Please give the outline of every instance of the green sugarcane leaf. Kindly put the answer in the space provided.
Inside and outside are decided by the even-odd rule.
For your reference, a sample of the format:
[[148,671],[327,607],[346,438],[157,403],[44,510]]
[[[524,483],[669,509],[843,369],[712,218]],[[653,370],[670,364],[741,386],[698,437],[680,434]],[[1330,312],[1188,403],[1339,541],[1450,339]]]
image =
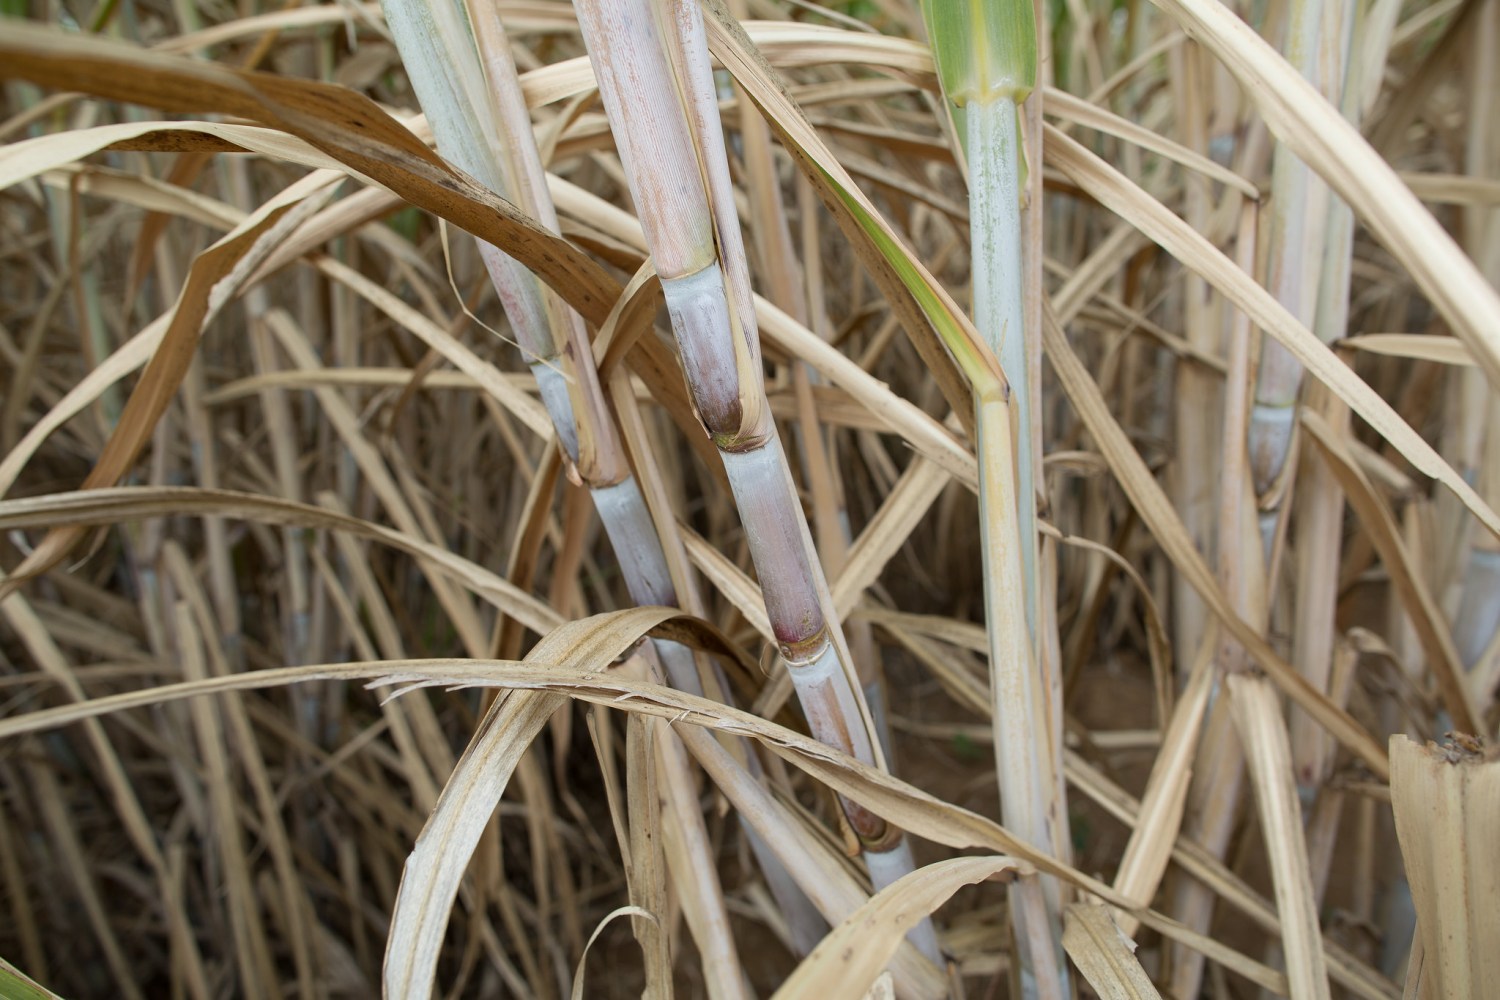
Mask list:
[[4,959],[0,957],[0,1000],[60,1000],[57,995],[41,986],[25,975]]
[[973,335],[971,327],[960,321],[915,265],[908,250],[898,242],[836,177],[817,164],[828,185],[909,292],[977,393],[989,386],[1003,383],[1004,379],[990,351]]
[[1006,96],[1020,103],[1036,85],[1038,50],[1033,0],[923,0],[922,8],[941,85],[949,100],[961,107],[971,101],[986,101]]

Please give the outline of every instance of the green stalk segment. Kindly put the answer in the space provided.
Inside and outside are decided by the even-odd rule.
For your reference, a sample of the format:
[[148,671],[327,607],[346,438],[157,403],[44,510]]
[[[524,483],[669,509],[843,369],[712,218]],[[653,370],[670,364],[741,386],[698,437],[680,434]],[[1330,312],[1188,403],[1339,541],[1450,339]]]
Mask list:
[[[938,73],[964,147],[970,173],[971,245],[975,326],[1003,376],[954,352],[974,386],[978,453],[981,463],[981,510],[985,583],[997,767],[1004,824],[1039,850],[1053,850],[1055,828],[1066,818],[1049,720],[1052,716],[1038,656],[1037,520],[1031,365],[1024,299],[1022,213],[1027,168],[1019,128],[1019,109],[1036,84],[1038,46],[1032,0],[924,0],[922,6]],[[1061,996],[1068,990],[1060,924],[1060,887],[1048,877],[1027,900],[1017,890],[1010,893],[1022,992],[1027,998]]]
[[1036,504],[1033,447],[1033,426],[1021,259],[1021,207],[1025,161],[1019,137],[1017,101],[1009,96],[996,96],[964,106],[969,145],[972,267],[975,323],[1011,381],[1017,424],[1016,466],[1018,485],[1016,508],[1019,519],[1025,589],[1026,622],[1029,634],[1036,636],[1037,587]]
[[1036,86],[1038,51],[1032,0],[987,3],[982,0],[924,0],[922,7],[939,78],[952,110],[970,170],[971,245],[975,323],[1010,381],[1016,412],[1018,438],[1015,458],[1018,480],[1017,512],[1020,519],[1027,627],[1036,636],[1037,587],[1036,498],[1033,447],[1033,408],[1030,398],[1031,375],[1024,307],[1021,212],[1027,168],[1019,131],[1019,108]]

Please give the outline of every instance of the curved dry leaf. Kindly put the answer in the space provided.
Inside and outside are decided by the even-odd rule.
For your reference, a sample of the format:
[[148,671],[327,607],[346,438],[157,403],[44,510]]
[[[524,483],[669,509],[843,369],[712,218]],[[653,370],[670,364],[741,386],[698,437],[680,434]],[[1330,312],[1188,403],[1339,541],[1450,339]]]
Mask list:
[[124,43],[8,20],[0,39],[0,79],[24,79],[42,86],[78,90],[100,97],[181,112],[233,114],[295,135],[358,173],[393,190],[404,199],[505,250],[546,282],[592,323],[603,322],[618,292],[618,285],[582,251],[544,229],[470,177],[449,165],[371,100],[344,87],[245,70],[236,70],[186,57],[144,50]]
[[[498,700],[490,709],[455,768],[406,863],[391,920],[384,965],[385,995],[404,998],[430,996],[448,919],[470,859],[522,755],[555,711],[568,700],[565,694],[514,691]],[[654,628],[685,614],[674,609],[648,607],[607,613],[563,624],[547,634],[527,656],[525,663],[557,663],[586,677],[602,671]]]
[[628,916],[634,918],[647,920],[653,924],[660,924],[656,915],[641,907],[633,905],[627,905],[615,908],[599,921],[585,944],[574,974],[570,996],[571,1000],[580,1000],[584,997],[585,967],[589,950],[609,924],[618,918]]
[[555,629],[562,620],[553,609],[497,575],[447,549],[394,529],[308,504],[243,492],[175,487],[116,487],[0,501],[0,530],[105,525],[146,518],[190,515],[238,517],[269,524],[341,531],[373,540],[427,562],[540,635]]
[[[744,711],[656,684],[624,677],[534,662],[482,660],[389,660],[264,670],[128,692],[0,720],[0,739],[50,729],[113,712],[216,693],[274,687],[316,680],[369,680],[372,686],[392,685],[501,687],[555,693],[614,708],[755,739],[780,758],[915,835],[958,849],[976,849],[1008,854],[1140,917],[1144,923],[1273,989],[1284,988],[1285,978],[1214,940],[1194,933],[1118,894],[1106,884],[1027,846],[991,820],[946,802],[803,735]],[[716,632],[663,632],[673,626],[692,628],[693,621],[684,619],[659,626],[653,633],[723,653]],[[1384,999],[1379,991],[1363,990],[1362,995]]]
[[167,329],[172,316],[169,312],[157,318],[123,344],[113,353],[99,362],[27,431],[0,463],[0,497],[9,492],[27,463],[51,434],[98,399],[110,386],[145,364],[151,358]]
[[1135,945],[1115,924],[1104,905],[1092,903],[1078,903],[1069,906],[1064,916],[1063,946],[1074,963],[1102,1000],[1160,1000],[1160,995],[1145,973],[1134,953]]
[[[303,178],[263,205],[236,228],[194,259],[185,283],[147,366],[127,401],[115,427],[81,488],[88,490],[114,485],[128,472],[142,452],[190,366],[205,328],[237,293],[275,245],[331,197],[341,179],[337,173],[320,171]],[[53,529],[0,586],[0,596],[10,591],[15,585],[60,563],[83,536],[79,529]]]
[[1295,701],[1382,778],[1388,775],[1388,763],[1382,750],[1355,719],[1328,699],[1276,653],[1259,631],[1239,616],[1203,559],[1166,494],[1111,413],[1099,389],[1068,342],[1049,306],[1044,313],[1043,336],[1045,352],[1064,390],[1121,485],[1172,562],[1257,663]]
[[[229,691],[258,689],[317,680],[369,680],[372,686],[405,685],[405,689],[433,686],[505,688],[560,695],[757,740],[786,761],[913,834],[951,847],[1004,853],[1069,882],[1115,906],[1140,913],[1139,908],[1104,883],[1026,845],[991,820],[941,800],[815,740],[744,711],[660,685],[590,669],[541,662],[459,659],[393,660],[280,668],[164,685],[0,719],[0,739],[45,730],[117,711]],[[725,654],[729,653],[718,631],[673,609],[649,608],[634,611],[665,615],[648,633]]]
[[1322,416],[1304,407],[1300,417],[1303,428],[1310,434],[1363,526],[1405,608],[1455,728],[1468,734],[1485,732],[1482,714],[1465,679],[1464,667],[1450,627],[1425,580],[1413,562],[1394,517],[1356,461],[1352,458]]
[[882,890],[832,930],[774,993],[774,1000],[808,997],[862,996],[872,988],[907,933],[963,887],[1002,876],[1025,875],[1030,868],[1009,857],[962,857],[941,862],[913,871]]
[[[1365,420],[1417,468],[1446,485],[1492,533],[1500,537],[1500,517],[1461,476],[1376,393],[1262,287],[1204,237],[1168,209],[1098,157],[1061,132],[1048,125],[1044,156],[1110,210],[1126,219],[1246,313],[1258,326],[1282,344],[1315,376]],[[1493,312],[1500,315],[1500,302]]]
[[[218,150],[257,153],[277,160],[350,174],[369,184],[369,180],[299,138],[273,128],[212,122],[174,121],[146,121],[112,124],[52,133],[0,147],[0,189],[12,186],[50,170],[81,160],[110,148],[163,148],[181,152],[184,137],[201,135],[219,141]],[[160,144],[144,143],[140,140],[160,140]]]
[[[1265,40],[1219,0],[1153,0],[1199,42],[1211,50],[1238,79],[1274,134],[1342,197],[1408,271],[1476,357],[1493,387],[1500,390],[1500,334],[1494,320],[1500,313],[1500,294],[1359,131]],[[1500,525],[1491,520],[1491,531],[1500,531]]]
[[1391,333],[1375,333],[1344,338],[1336,343],[1339,348],[1350,348],[1386,356],[1428,361],[1457,366],[1473,366],[1477,363],[1464,344],[1454,337],[1417,334]]

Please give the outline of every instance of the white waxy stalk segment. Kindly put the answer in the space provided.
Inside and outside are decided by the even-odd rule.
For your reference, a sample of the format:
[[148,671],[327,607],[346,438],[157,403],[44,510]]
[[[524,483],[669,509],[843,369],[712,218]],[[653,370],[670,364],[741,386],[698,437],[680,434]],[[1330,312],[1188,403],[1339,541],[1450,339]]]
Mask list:
[[695,146],[677,100],[668,103],[650,99],[648,95],[676,94],[676,85],[656,34],[654,14],[648,4],[636,0],[626,3],[578,3],[575,7],[608,119],[613,123],[626,120],[621,104],[623,95],[631,95],[630,128],[613,128],[617,147],[658,274],[665,280],[694,273],[716,261],[712,216],[700,174]]
[[743,408],[739,375],[730,339],[717,332],[729,329],[730,319],[727,293],[721,270],[716,263],[689,274],[673,278],[662,277],[661,284],[685,372],[701,417],[710,429],[740,427]]

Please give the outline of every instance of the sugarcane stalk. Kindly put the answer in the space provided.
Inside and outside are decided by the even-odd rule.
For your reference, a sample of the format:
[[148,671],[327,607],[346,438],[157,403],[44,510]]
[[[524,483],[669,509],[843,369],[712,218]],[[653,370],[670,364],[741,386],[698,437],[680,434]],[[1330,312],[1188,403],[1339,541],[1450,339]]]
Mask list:
[[[730,794],[753,853],[787,924],[791,947],[800,954],[808,954],[827,932],[828,923],[810,895],[817,887],[793,875],[788,864],[761,833],[750,808]],[[675,523],[657,476],[642,480],[657,487],[654,503],[649,496],[645,505],[653,537],[657,539],[667,568],[667,579],[673,581],[684,611],[704,618],[706,609],[694,581],[688,555],[673,527]],[[621,433],[638,468],[657,468],[657,463],[636,403],[627,371],[617,366],[611,376],[611,395],[619,408]],[[764,774],[759,757],[742,743],[730,743],[730,750],[719,752],[739,762],[751,781],[760,781]],[[705,676],[713,696],[732,704],[727,680],[716,669]],[[683,743],[707,770],[703,752],[691,736],[700,731],[688,726],[682,734]],[[692,656],[689,651],[677,644],[664,652],[661,640],[656,641],[660,656]],[[686,663],[679,663],[678,672],[685,672]]]
[[[974,320],[990,357],[987,364],[959,359],[974,388],[986,603],[996,756],[1005,826],[1040,850],[1054,852],[1066,816],[1051,684],[1043,675],[1038,633],[1035,441],[1031,396],[1033,346],[1025,318],[1022,210],[1027,166],[1021,140],[1019,107],[1036,85],[1038,47],[1033,3],[1023,0],[990,6],[959,0],[924,0],[923,10],[939,78],[963,140],[969,171]],[[1018,885],[1010,893],[1023,997],[1051,996],[1068,988],[1061,938],[1061,890],[1054,878],[1040,879],[1041,906],[1023,905]]]
[[1033,334],[1027,330],[1022,260],[1022,210],[1025,199],[1027,168],[1020,132],[1020,107],[1036,85],[1038,47],[1033,6],[1029,0],[1018,0],[990,7],[951,0],[926,0],[922,6],[939,78],[962,137],[969,173],[974,321],[1008,378],[1017,419],[1016,463],[1027,626],[1034,637],[1036,625],[1036,499],[1033,450],[1036,437],[1031,399]]
[[[719,451],[743,524],[778,646],[814,736],[867,763],[884,763],[871,734],[870,719],[838,621],[826,611],[832,604],[766,397],[748,269],[733,198],[701,14],[693,3],[583,0],[575,5],[602,99],[664,295],[694,406]],[[847,798],[842,809],[860,843],[877,890],[912,870],[910,852],[899,829]],[[931,959],[939,956],[930,923],[921,924],[911,938]]]
[[[1218,574],[1225,591],[1246,620],[1263,628],[1266,619],[1263,552],[1255,537],[1253,485],[1244,477],[1246,424],[1250,395],[1250,323],[1243,313],[1235,313],[1230,329],[1221,447],[1224,472],[1218,490]],[[1231,721],[1229,700],[1224,695],[1226,673],[1242,671],[1246,665],[1243,649],[1229,638],[1220,639],[1215,658],[1215,694],[1190,787],[1184,832],[1218,858],[1223,856],[1234,828],[1246,770],[1245,752]],[[1173,913],[1182,924],[1199,931],[1209,926],[1216,897],[1207,885],[1187,877],[1177,884]],[[1204,968],[1203,955],[1187,949],[1175,949],[1170,984],[1174,996],[1197,996]],[[1256,211],[1249,206],[1242,210],[1237,247],[1237,264],[1249,271],[1256,256]]]
[[[408,67],[413,87],[427,112],[441,153],[499,193],[514,198],[543,225],[557,232],[558,224],[504,32],[494,10],[468,3],[468,26],[463,11],[448,0],[422,5],[392,1],[384,4],[387,20]],[[531,369],[567,459],[592,494],[634,600],[642,604],[676,605],[670,574],[641,492],[631,476],[617,429],[605,402],[581,318],[521,265],[498,248],[479,241],[480,253]],[[693,780],[680,744],[672,737],[655,743],[656,755],[674,789],[663,798],[679,830],[682,857],[692,870],[679,873],[678,883],[695,918],[689,922],[703,956],[711,996],[743,997],[744,983],[703,818],[688,790]],[[673,642],[660,642],[657,652],[674,684],[695,694],[703,691],[691,651]],[[485,57],[482,72],[467,33],[469,25]]]
[[[1454,639],[1465,668],[1473,672],[1500,631],[1500,543],[1468,525],[1471,536],[1461,602],[1454,619]],[[1469,84],[1478,101],[1487,103],[1490,113],[1483,113],[1484,103],[1478,104],[1475,121],[1470,127],[1465,157],[1468,174],[1493,177],[1500,168],[1500,126],[1495,123],[1496,89],[1500,87],[1500,66],[1484,48],[1500,29],[1500,4],[1490,0],[1478,14]],[[1495,472],[1500,452],[1500,401],[1489,391],[1481,371],[1460,371],[1451,376],[1461,381],[1461,404],[1463,415],[1457,426],[1470,428],[1460,469],[1476,479],[1480,493],[1493,503],[1500,494],[1500,473]],[[1466,208],[1466,229],[1470,251],[1492,282],[1500,282],[1500,213],[1492,206],[1477,205]],[[1475,675],[1473,687],[1475,701],[1485,704],[1491,695],[1491,678]]]
[[1472,740],[1459,740],[1444,746],[1420,745],[1401,734],[1391,737],[1393,811],[1402,855],[1410,879],[1417,915],[1417,935],[1426,959],[1417,963],[1415,944],[1408,974],[1409,989],[1419,968],[1424,981],[1419,996],[1472,1000],[1492,995],[1500,969],[1500,954],[1494,946],[1500,933],[1500,912],[1494,905],[1494,895],[1500,888],[1500,840],[1494,836],[1494,818],[1500,803],[1500,763],[1493,749]]
[[[1334,649],[1344,497],[1333,474],[1319,457],[1309,461],[1298,499],[1298,596],[1294,612],[1292,661],[1302,675],[1322,690],[1328,685]],[[1326,204],[1327,215],[1320,282],[1316,296],[1314,332],[1327,344],[1343,336],[1347,327],[1354,224],[1353,212],[1341,198],[1329,197]],[[1293,707],[1289,724],[1294,769],[1304,807],[1311,806],[1331,764],[1330,741],[1325,731],[1301,709]],[[1354,83],[1362,67],[1350,59],[1356,28],[1356,3],[1342,3],[1334,67],[1343,78],[1339,98],[1342,112],[1353,124],[1359,124],[1361,95]],[[1319,385],[1310,387],[1309,400],[1336,431],[1346,432],[1349,418],[1348,407]]]
[[[769,128],[752,101],[740,101],[739,131],[751,210],[757,221],[750,231],[769,300],[827,340],[828,320],[823,304],[817,203],[806,177],[798,178],[798,206],[801,213],[802,265],[800,272],[774,161]],[[836,576],[842,568],[853,536],[838,477],[833,474],[833,437],[819,424],[812,402],[812,387],[822,380],[810,363],[795,361],[790,365],[798,416],[794,428],[805,482],[811,497],[816,542],[827,572]],[[857,620],[844,625],[859,679],[874,724],[876,737],[888,761],[892,758],[892,744],[885,707],[882,673],[870,623]],[[731,16],[744,20],[750,15],[745,0],[731,0],[728,6]]]
[[[1012,465],[1014,427],[1010,401],[1002,383],[976,392],[977,445],[981,456],[980,490],[982,550],[997,764],[1005,826],[1040,850],[1051,851],[1059,804],[1053,777],[1043,762],[1049,756],[1048,711],[1025,614],[1022,539],[1016,519],[1010,516],[1020,484]],[[1065,961],[1061,943],[1060,891],[1054,878],[1039,879],[1043,906],[1024,905],[1020,895],[1035,888],[1016,884],[1010,893],[1012,921],[1015,925],[1023,997],[1062,996],[1066,989]]]
[[[1273,156],[1266,287],[1303,325],[1314,326],[1323,267],[1324,234],[1328,223],[1329,188],[1303,161],[1283,145],[1278,145]],[[1248,440],[1251,470],[1257,497],[1263,498],[1262,534],[1268,550],[1280,512],[1273,493],[1285,470],[1295,424],[1295,416],[1303,368],[1283,345],[1268,338],[1262,348]],[[1340,85],[1347,33],[1342,26],[1346,3],[1317,0],[1294,0],[1290,5],[1286,54],[1289,62],[1326,95],[1336,95]]]
[[1008,94],[1002,91],[968,100],[962,107],[966,121],[969,158],[974,321],[1009,377],[1016,414],[1016,461],[1018,492],[1015,502],[1019,521],[1027,630],[1036,635],[1037,592],[1036,500],[1033,422],[1021,262],[1022,233],[1021,224],[1025,162],[1020,139],[1018,102],[1025,93]]
[[[1173,425],[1177,458],[1170,470],[1174,504],[1197,547],[1206,554],[1212,553],[1215,536],[1215,499],[1221,448],[1216,423],[1222,390],[1216,379],[1196,364],[1175,365]],[[1170,77],[1177,120],[1182,131],[1179,140],[1187,147],[1205,155],[1210,145],[1209,125],[1215,77],[1206,52],[1191,44],[1175,48],[1170,55]],[[1206,355],[1217,356],[1223,351],[1223,302],[1197,274],[1185,274],[1180,292],[1185,336],[1194,348]],[[1175,649],[1197,649],[1202,640],[1207,624],[1207,605],[1182,572],[1173,575],[1173,624]],[[1207,184],[1188,179],[1184,185],[1184,217],[1198,232],[1207,230],[1211,207]],[[1187,656],[1178,657],[1179,666],[1186,665]]]
[[[1225,643],[1222,659],[1224,681],[1220,692],[1227,700],[1254,790],[1271,868],[1290,994],[1296,1000],[1326,1000],[1330,993],[1301,814],[1291,762],[1290,740],[1276,691],[1265,676],[1252,668],[1239,645],[1231,640]],[[1248,619],[1266,623],[1269,597],[1262,561],[1263,543],[1258,545],[1252,526],[1248,451],[1240,442],[1247,440],[1245,402],[1248,367],[1249,320],[1236,313],[1232,335],[1225,408],[1225,471],[1221,487],[1221,523],[1228,534],[1220,542],[1220,569],[1226,590]],[[1253,227],[1243,226],[1239,265],[1246,268],[1254,254]]]

